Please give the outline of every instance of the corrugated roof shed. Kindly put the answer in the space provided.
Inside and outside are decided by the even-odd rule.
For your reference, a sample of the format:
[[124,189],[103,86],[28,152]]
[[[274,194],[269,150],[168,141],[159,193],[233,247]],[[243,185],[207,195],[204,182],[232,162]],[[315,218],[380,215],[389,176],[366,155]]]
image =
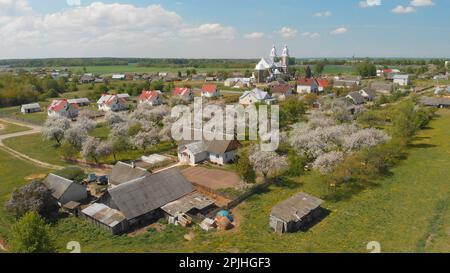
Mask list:
[[120,211],[124,214],[127,219],[132,219],[148,213],[182,197],[194,191],[194,187],[181,173],[177,168],[173,168],[141,178],[120,185],[108,191],[114,203]]
[[40,110],[40,106],[39,103],[32,103],[30,104],[24,104],[23,103],[22,108],[26,110],[29,109],[37,109],[39,108]]
[[299,193],[276,205],[272,210],[271,215],[286,222],[302,220],[301,219],[308,214],[312,211],[318,208],[323,202],[322,200],[312,196],[305,193]]
[[173,216],[177,214],[183,214],[187,213],[193,209],[202,210],[214,204],[214,202],[197,191],[193,193],[188,195],[177,200],[167,204],[160,208],[169,214]]
[[112,228],[119,224],[125,220],[126,220],[125,216],[119,211],[111,208],[103,204],[99,203],[95,203],[81,211],[83,212],[82,213],[108,226]]

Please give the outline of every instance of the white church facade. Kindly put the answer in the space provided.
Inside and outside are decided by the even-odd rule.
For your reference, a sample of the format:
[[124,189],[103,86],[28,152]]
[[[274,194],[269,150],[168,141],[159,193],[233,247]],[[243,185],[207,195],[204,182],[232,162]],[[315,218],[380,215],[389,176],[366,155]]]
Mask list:
[[275,78],[280,75],[284,75],[288,74],[289,58],[289,50],[286,44],[283,50],[280,60],[278,62],[277,50],[274,45],[271,51],[269,58],[262,58],[256,66],[255,69],[256,73],[255,74],[256,82],[261,83],[269,82]]

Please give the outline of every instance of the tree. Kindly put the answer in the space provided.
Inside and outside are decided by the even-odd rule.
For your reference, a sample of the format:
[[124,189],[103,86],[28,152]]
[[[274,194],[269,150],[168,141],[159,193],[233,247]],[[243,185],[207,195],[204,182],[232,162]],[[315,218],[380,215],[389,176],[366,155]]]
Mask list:
[[369,62],[362,62],[357,65],[356,68],[358,74],[363,77],[372,77],[377,75],[377,69],[375,65]]
[[288,154],[287,160],[288,164],[288,167],[287,174],[291,176],[299,176],[303,174],[304,170],[304,168],[307,162],[307,158],[304,156],[299,156],[296,152],[291,150]]
[[287,167],[286,158],[278,155],[276,152],[271,152],[263,151],[259,150],[259,147],[254,147],[250,153],[249,159],[255,170],[259,172],[264,175],[264,179],[266,182],[269,173],[274,173],[278,172]]
[[237,172],[239,175],[245,182],[250,183],[255,183],[256,179],[256,174],[250,161],[248,157],[248,152],[244,151],[239,154],[236,166],[237,170]]
[[[102,142],[97,148],[96,154],[97,154],[99,158],[106,158],[112,154],[113,154],[113,145],[111,142],[107,141],[108,142]],[[115,154],[114,157],[115,159]]]
[[56,248],[52,237],[50,232],[50,228],[40,216],[35,212],[28,212],[13,225],[11,231],[11,238],[10,242],[12,247],[12,251],[18,253],[51,253],[56,252]]
[[82,154],[83,158],[87,160],[92,159],[96,162],[94,163],[98,163],[97,156],[98,158],[97,151],[97,147],[101,146],[100,145],[100,140],[96,138],[90,137],[88,137],[82,146]]
[[44,125],[42,129],[42,134],[45,139],[50,140],[54,140],[60,145],[62,140],[64,137],[65,131],[70,128],[70,120],[64,117],[58,116],[53,116],[48,118]]
[[312,78],[312,72],[310,66],[307,66],[305,70],[305,77],[309,79],[310,78]]
[[333,171],[336,165],[343,161],[344,157],[343,153],[339,151],[331,151],[331,152],[324,154],[320,155],[313,163],[313,168],[318,170],[320,173],[325,174],[329,173]]
[[147,131],[142,131],[136,134],[131,140],[132,144],[137,148],[140,148],[145,152],[147,148],[156,144],[159,142],[159,136],[158,132],[155,128],[151,130],[146,132]]
[[323,71],[325,67],[325,62],[323,61],[320,61],[316,62],[316,63],[314,67],[314,72],[318,75],[322,74]]
[[7,212],[13,215],[17,218],[21,217],[28,212],[36,212],[44,216],[48,216],[54,211],[55,207],[55,203],[51,193],[45,185],[38,181],[34,181],[29,184],[15,190],[12,194],[11,198],[6,202],[5,207]]

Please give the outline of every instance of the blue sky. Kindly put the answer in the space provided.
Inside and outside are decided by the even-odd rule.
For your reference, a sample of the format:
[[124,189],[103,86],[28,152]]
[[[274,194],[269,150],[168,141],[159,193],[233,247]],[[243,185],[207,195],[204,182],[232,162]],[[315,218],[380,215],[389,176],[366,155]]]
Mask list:
[[275,1],[253,0],[229,0],[225,1],[211,0],[105,0],[99,1],[77,0],[0,0],[0,58],[61,57],[100,57],[104,56],[125,57],[257,58],[267,55],[273,43],[279,48],[288,43],[292,55],[296,57],[385,57],[450,57],[450,0],[293,0]]

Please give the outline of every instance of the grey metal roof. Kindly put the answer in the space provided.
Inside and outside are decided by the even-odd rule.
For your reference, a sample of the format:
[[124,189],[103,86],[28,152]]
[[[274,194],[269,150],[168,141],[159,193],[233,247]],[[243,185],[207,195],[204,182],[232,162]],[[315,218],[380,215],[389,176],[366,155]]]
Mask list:
[[109,175],[109,183],[116,186],[130,181],[139,178],[149,175],[148,171],[142,168],[137,167],[133,168],[133,166],[119,161],[112,169]]
[[185,148],[189,150],[193,154],[199,154],[205,152],[213,153],[218,154],[223,154],[227,152],[237,150],[241,145],[239,141],[235,140],[213,140],[209,141],[203,140],[205,141],[199,141],[186,144],[181,144],[178,151],[182,151]]
[[181,173],[177,168],[173,168],[141,178],[120,185],[108,191],[114,203],[120,211],[124,214],[127,219],[133,219],[159,208],[188,194],[194,191],[194,187]]
[[323,202],[322,200],[302,192],[301,192],[276,205],[271,211],[271,215],[286,222],[295,221],[301,220],[304,216],[308,215],[311,211],[318,208]]
[[112,228],[119,224],[125,220],[126,220],[125,216],[119,211],[106,206],[106,205],[99,203],[95,203],[81,211],[83,212],[82,213]]
[[40,106],[39,103],[32,103],[30,104],[23,104],[22,107],[24,109],[34,109],[39,108],[40,110]]
[[183,214],[187,213],[193,209],[201,210],[206,208],[214,204],[214,202],[197,191],[193,193],[172,202],[167,204],[160,208],[169,214],[173,216],[177,214]]
[[376,97],[376,91],[373,90],[369,88],[364,88],[366,89],[362,89],[361,92],[360,90],[361,96],[363,91],[367,94],[369,99],[372,99]]
[[393,79],[399,79],[406,80],[410,78],[410,76],[408,75],[401,74],[397,74],[393,76]]
[[87,98],[77,98],[75,99],[68,99],[68,102],[71,103],[90,103],[89,99]]
[[424,104],[426,106],[450,106],[450,98],[429,97],[421,97],[420,99],[420,103]]
[[52,196],[57,199],[60,199],[66,191],[74,182],[70,180],[51,173],[47,176],[47,177],[43,182],[52,193]]

